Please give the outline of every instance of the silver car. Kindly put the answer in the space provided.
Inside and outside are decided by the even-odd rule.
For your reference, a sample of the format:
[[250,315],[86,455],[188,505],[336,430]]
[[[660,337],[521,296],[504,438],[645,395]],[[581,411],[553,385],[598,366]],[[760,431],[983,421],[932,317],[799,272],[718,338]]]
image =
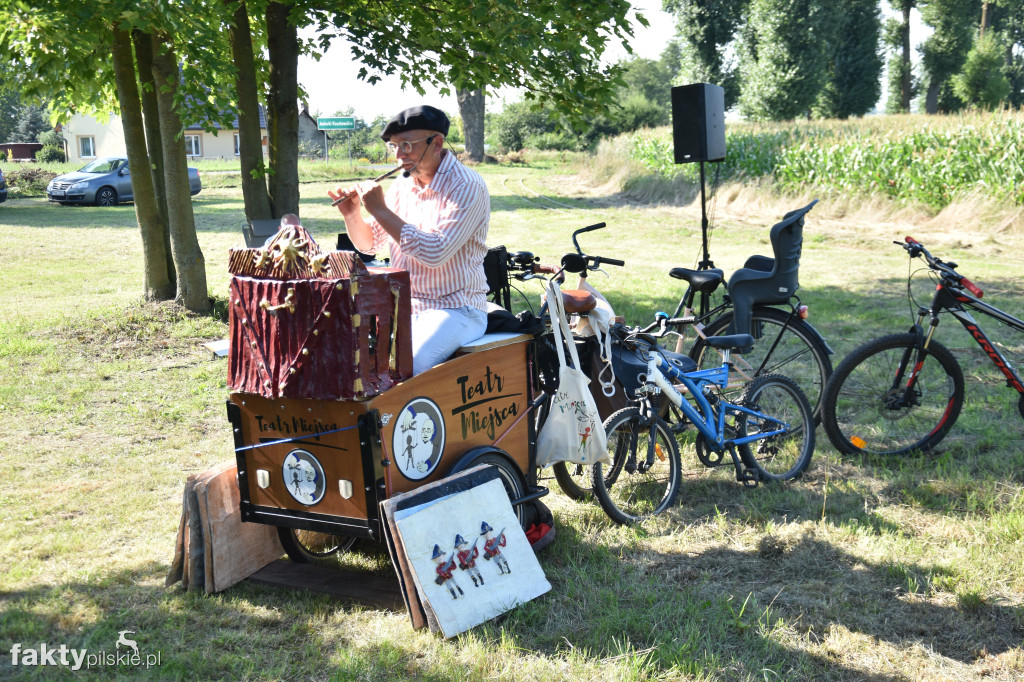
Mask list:
[[[91,162],[78,171],[58,176],[49,183],[46,189],[48,200],[62,204],[94,204],[100,206],[113,206],[120,202],[132,201],[133,197],[128,162],[125,157],[104,157]],[[200,192],[202,187],[197,169],[188,167],[190,194],[194,196]]]

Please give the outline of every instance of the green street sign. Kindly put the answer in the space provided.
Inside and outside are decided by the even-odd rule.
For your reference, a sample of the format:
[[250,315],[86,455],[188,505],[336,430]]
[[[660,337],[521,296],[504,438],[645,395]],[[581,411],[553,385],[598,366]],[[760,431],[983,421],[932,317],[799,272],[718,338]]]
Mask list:
[[355,126],[355,117],[319,117],[317,120],[318,130],[354,130]]

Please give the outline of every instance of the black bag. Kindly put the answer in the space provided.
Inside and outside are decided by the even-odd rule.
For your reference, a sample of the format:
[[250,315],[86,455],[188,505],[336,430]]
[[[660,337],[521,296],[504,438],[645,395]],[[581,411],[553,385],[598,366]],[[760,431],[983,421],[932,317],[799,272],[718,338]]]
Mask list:
[[[639,377],[647,372],[648,361],[646,352],[641,350],[631,343],[623,341],[620,334],[612,333],[612,364],[617,381],[625,388],[629,399],[633,399],[641,385]],[[683,372],[689,372],[697,369],[696,361],[683,354],[661,349],[660,352],[671,365]]]

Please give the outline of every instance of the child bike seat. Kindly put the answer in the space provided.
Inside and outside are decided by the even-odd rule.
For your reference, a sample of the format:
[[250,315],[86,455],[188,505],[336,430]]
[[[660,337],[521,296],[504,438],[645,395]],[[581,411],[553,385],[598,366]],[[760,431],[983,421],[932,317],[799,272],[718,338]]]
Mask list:
[[724,275],[723,271],[719,269],[694,270],[678,267],[671,269],[669,273],[671,277],[685,281],[696,291],[705,294],[711,294],[724,280]]
[[[798,279],[799,262],[802,249],[802,236],[805,215],[818,203],[816,199],[805,207],[786,213],[782,221],[771,227],[770,236],[774,257],[754,256],[749,259],[744,267],[734,272],[730,278],[727,287],[734,306],[733,318],[728,334],[750,334],[752,309],[756,304],[786,304],[799,288]],[[752,348],[752,344],[738,351],[747,352]]]

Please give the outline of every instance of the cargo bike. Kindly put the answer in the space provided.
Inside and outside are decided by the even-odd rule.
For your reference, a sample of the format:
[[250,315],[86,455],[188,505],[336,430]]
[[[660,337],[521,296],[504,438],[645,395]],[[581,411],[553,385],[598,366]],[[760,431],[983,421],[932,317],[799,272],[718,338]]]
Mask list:
[[[323,251],[303,228],[291,225],[260,248],[233,249],[230,254],[228,398],[226,413],[233,429],[242,520],[276,526],[287,554],[295,561],[305,562],[347,549],[360,537],[380,541],[384,535],[379,502],[477,465],[494,465],[524,529],[534,521],[538,506],[532,503],[549,492],[539,484],[535,453],[538,417],[547,399],[537,357],[544,334],[509,332],[489,334],[457,351],[447,362],[412,377],[410,282],[407,272],[386,267],[368,267],[354,251]],[[528,258],[516,265],[501,249],[502,264],[532,272],[535,260]],[[569,295],[571,310],[593,303]]]

